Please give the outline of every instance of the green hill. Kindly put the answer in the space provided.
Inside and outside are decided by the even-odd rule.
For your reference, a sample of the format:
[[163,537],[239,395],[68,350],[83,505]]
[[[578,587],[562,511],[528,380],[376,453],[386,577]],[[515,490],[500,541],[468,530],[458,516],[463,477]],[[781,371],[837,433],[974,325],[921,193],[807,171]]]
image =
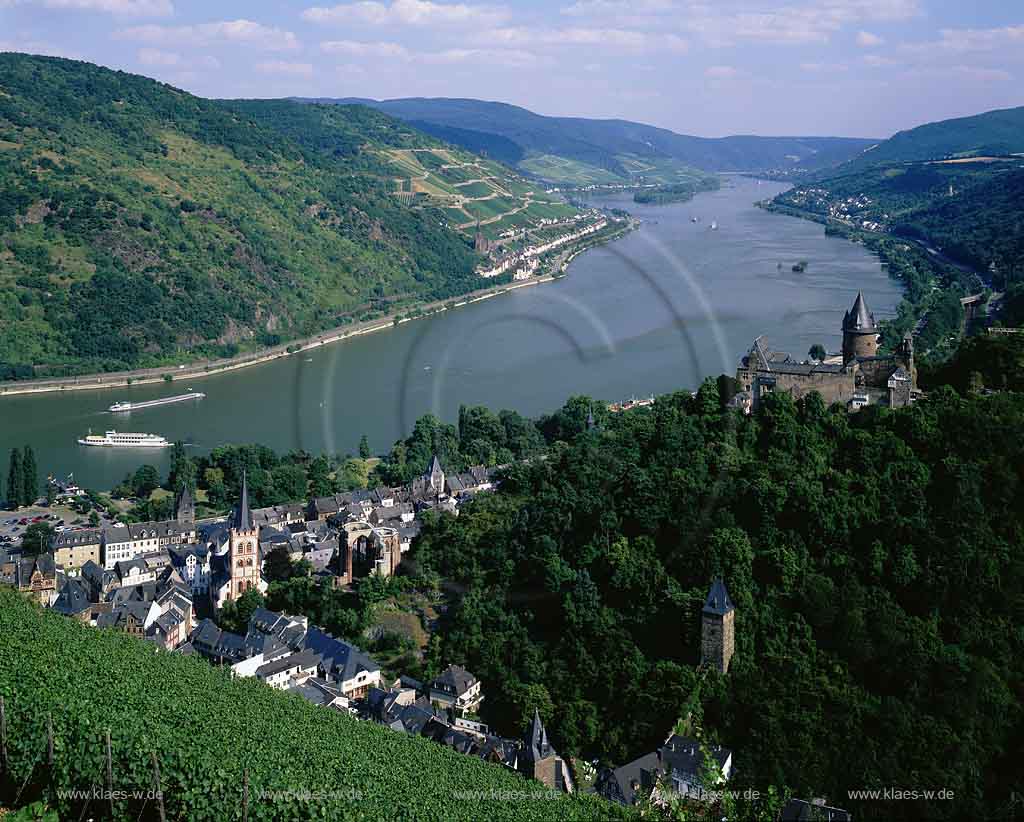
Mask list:
[[[0,370],[36,366],[36,375],[86,372],[148,366],[232,353],[305,335],[414,302],[446,298],[479,287],[469,233],[453,227],[476,219],[460,209],[453,222],[442,208],[462,201],[437,169],[410,168],[406,158],[439,150],[456,175],[477,158],[449,147],[381,113],[362,106],[308,106],[286,101],[223,102],[201,99],[152,80],[75,61],[0,53]],[[482,176],[506,178],[502,214],[521,204],[531,187],[493,162]],[[560,201],[549,208],[575,213]]]
[[[455,752],[443,746],[311,705],[297,696],[279,693],[253,680],[235,680],[200,659],[169,654],[124,634],[97,630],[34,607],[13,592],[0,590],[0,694],[6,699],[7,733],[14,783],[21,785],[45,752],[47,713],[53,716],[56,788],[83,788],[104,784],[103,732],[111,731],[114,789],[146,791],[151,785],[151,754],[157,754],[168,819],[219,820],[240,818],[244,769],[249,769],[249,820],[304,820],[314,818],[377,820],[592,820],[629,818],[625,809],[589,797],[510,801],[508,793],[543,792],[543,786],[497,766]],[[117,802],[118,819],[140,819],[140,801]],[[54,803],[63,818],[79,818],[79,804],[66,799]],[[150,802],[146,818],[155,818],[155,806]],[[91,807],[91,814],[103,813],[103,805]],[[273,800],[261,792],[281,792]],[[479,798],[461,792],[480,792]]]
[[644,176],[645,181],[670,184],[680,181],[679,174],[692,174],[694,168],[706,171],[803,171],[839,165],[878,141],[855,138],[730,136],[722,138],[701,138],[626,120],[542,116],[514,105],[469,99],[437,98],[407,98],[381,101],[353,98],[347,100],[318,102],[357,102],[369,105],[455,143],[476,150],[482,150],[544,180],[567,184],[622,183]]
[[952,119],[930,123],[898,133],[865,152],[848,165],[851,170],[882,164],[993,155],[999,156],[1024,152],[1024,107],[991,111],[968,117]]

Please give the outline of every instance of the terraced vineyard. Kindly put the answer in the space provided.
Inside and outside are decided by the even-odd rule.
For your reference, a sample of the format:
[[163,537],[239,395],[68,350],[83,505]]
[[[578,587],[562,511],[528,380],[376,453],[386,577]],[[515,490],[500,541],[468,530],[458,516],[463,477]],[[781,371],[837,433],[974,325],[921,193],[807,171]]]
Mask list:
[[450,226],[464,232],[475,232],[478,220],[485,236],[492,239],[511,228],[523,228],[535,225],[542,219],[573,217],[578,211],[556,194],[547,194],[542,184],[534,183],[519,176],[504,166],[457,149],[395,149],[382,149],[381,158],[393,168],[408,175],[395,177],[395,193],[401,198],[442,209]]
[[[103,733],[110,731],[114,790],[148,790],[153,783],[152,756],[157,755],[167,819],[221,820],[242,818],[244,772],[248,773],[248,818],[252,820],[305,820],[313,818],[377,820],[613,820],[631,818],[625,809],[591,797],[523,798],[526,793],[543,793],[543,787],[503,768],[468,757],[424,739],[411,737],[310,704],[251,680],[235,680],[201,660],[158,651],[151,645],[115,632],[99,631],[32,606],[11,590],[0,590],[0,694],[5,699],[10,774],[0,773],[0,807],[23,785],[22,803],[47,795],[49,788],[86,790],[106,785]],[[153,800],[143,809],[143,799],[114,802],[115,819],[156,818]],[[82,800],[58,799],[48,797],[63,818],[80,819]],[[55,744],[53,769],[45,768],[47,716],[52,717]],[[89,815],[103,815],[109,807],[100,801],[89,808]]]

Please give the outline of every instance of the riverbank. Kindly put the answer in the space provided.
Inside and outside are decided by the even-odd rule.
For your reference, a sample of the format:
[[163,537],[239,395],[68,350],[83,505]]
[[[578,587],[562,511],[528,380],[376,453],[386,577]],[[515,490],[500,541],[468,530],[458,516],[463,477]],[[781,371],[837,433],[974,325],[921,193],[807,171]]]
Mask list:
[[457,297],[425,304],[409,312],[341,326],[304,338],[259,351],[224,359],[174,366],[169,366],[50,379],[17,381],[0,384],[0,397],[87,390],[107,389],[199,379],[287,358],[331,344],[385,330],[527,287],[549,282],[564,276],[569,262],[584,251],[619,238],[639,226],[639,221],[629,218],[608,230],[587,236],[569,249],[561,250],[549,267],[549,273],[518,281],[482,288]]

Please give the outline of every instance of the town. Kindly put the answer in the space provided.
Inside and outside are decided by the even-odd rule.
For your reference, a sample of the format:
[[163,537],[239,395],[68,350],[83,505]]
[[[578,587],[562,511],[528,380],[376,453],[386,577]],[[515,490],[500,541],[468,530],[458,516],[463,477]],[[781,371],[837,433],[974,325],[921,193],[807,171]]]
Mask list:
[[[173,520],[55,532],[48,550],[35,556],[0,548],[0,584],[10,584],[40,605],[95,628],[119,631],[171,653],[196,656],[239,677],[252,677],[274,689],[297,695],[314,705],[426,739],[535,779],[551,790],[568,793],[578,790],[573,766],[552,745],[538,711],[518,739],[496,735],[477,714],[486,694],[483,682],[454,662],[427,682],[403,675],[386,679],[380,664],[361,648],[310,623],[307,617],[254,608],[243,634],[221,629],[214,617],[249,591],[267,591],[264,571],[271,553],[281,551],[293,562],[305,561],[317,585],[342,590],[367,577],[387,578],[399,573],[425,510],[437,510],[456,516],[462,503],[496,487],[496,470],[477,466],[461,473],[447,473],[436,454],[425,473],[404,487],[349,492],[310,499],[307,503],[250,509],[247,482],[243,475],[240,498],[228,518],[197,520],[195,500],[187,485],[176,496]],[[714,799],[733,771],[733,751],[718,745],[707,746],[672,729],[661,748],[614,769],[583,763],[590,792],[626,806],[655,799],[665,790],[698,803]],[[735,609],[723,579],[713,580],[701,617],[701,664],[726,675],[735,649]],[[782,818],[798,819],[806,808],[827,809],[836,821],[848,818],[842,810],[791,799]],[[705,750],[715,759],[718,773],[708,774]]]

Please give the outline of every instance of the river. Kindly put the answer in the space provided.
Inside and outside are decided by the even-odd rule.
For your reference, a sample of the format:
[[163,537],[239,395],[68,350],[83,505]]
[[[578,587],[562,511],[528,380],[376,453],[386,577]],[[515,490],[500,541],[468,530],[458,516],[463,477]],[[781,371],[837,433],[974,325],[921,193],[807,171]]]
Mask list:
[[[784,185],[734,177],[718,191],[699,194],[691,203],[641,207],[626,196],[594,200],[603,205],[625,207],[645,222],[640,229],[611,244],[584,252],[569,265],[569,276],[289,358],[196,381],[101,391],[0,398],[0,471],[6,473],[7,455],[13,446],[33,445],[41,474],[73,472],[78,483],[107,489],[145,461],[166,470],[167,452],[81,447],[75,441],[90,430],[146,431],[189,442],[198,454],[223,443],[259,442],[280,451],[352,453],[365,432],[374,450],[382,453],[425,412],[455,421],[460,404],[480,404],[535,415],[557,408],[570,394],[583,393],[610,401],[696,387],[705,376],[731,372],[756,335],[765,334],[773,347],[803,358],[814,342],[838,351],[842,316],[860,289],[878,320],[892,315],[902,293],[871,253],[856,244],[825,236],[820,224],[762,211],[752,204],[786,189]],[[181,393],[189,387],[206,393],[207,399],[114,416],[104,410],[116,400],[142,400]],[[790,270],[800,259],[809,262],[804,274]]]

